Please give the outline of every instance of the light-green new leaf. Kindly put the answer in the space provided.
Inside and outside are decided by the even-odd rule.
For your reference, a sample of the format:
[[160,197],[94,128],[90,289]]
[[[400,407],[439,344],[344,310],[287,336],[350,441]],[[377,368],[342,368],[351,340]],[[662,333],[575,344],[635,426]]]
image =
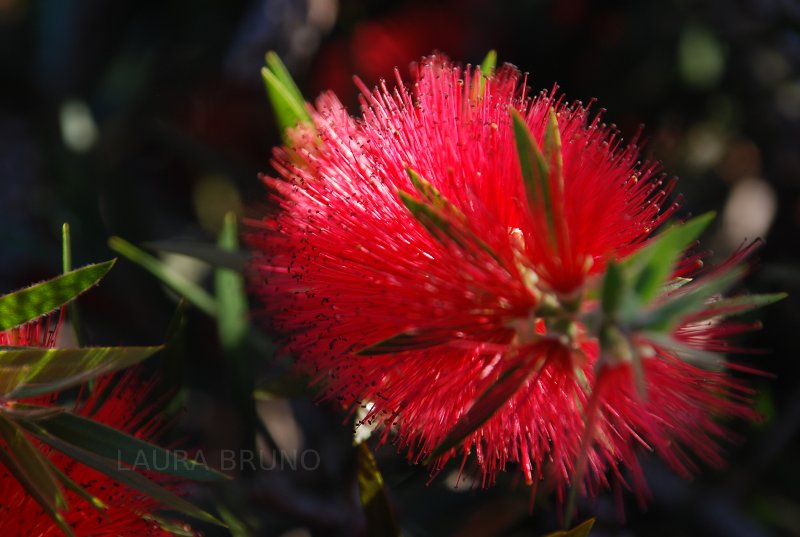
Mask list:
[[266,54],[266,65],[261,71],[267,94],[275,112],[276,120],[281,131],[285,135],[286,130],[302,123],[312,124],[311,118],[306,107],[303,97],[282,61],[273,51]]
[[71,271],[54,278],[8,294],[0,297],[0,331],[7,330],[33,320],[51,312],[68,303],[99,282],[114,265],[115,259],[107,262],[89,265],[85,267]]

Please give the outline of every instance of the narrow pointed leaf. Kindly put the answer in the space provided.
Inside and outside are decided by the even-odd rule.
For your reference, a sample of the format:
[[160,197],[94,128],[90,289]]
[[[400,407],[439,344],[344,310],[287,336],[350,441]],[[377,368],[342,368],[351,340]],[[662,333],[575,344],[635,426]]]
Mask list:
[[[83,347],[86,343],[86,335],[80,315],[77,303],[74,300],[67,305],[68,316],[78,347]],[[62,272],[65,274],[73,270],[72,261],[72,252],[70,232],[70,227],[68,223],[62,224]]]
[[360,501],[364,510],[366,521],[366,536],[371,537],[399,537],[401,533],[394,519],[384,485],[383,478],[378,468],[374,457],[366,443],[362,442],[357,445],[357,475]]
[[52,469],[52,463],[30,442],[21,428],[13,421],[0,412],[0,436],[4,441],[13,460],[12,462],[24,477],[22,483],[28,491],[38,498],[43,499],[50,508],[56,511],[66,508],[67,504],[55,474]]
[[691,288],[685,287],[680,292],[670,296],[664,303],[659,305],[652,311],[648,312],[636,319],[633,325],[637,328],[659,332],[667,332],[675,328],[683,318],[690,317],[695,313],[700,313],[706,309],[708,300],[715,295],[724,291],[742,278],[745,270],[741,267],[737,267],[721,274],[692,283]]
[[[244,277],[238,272],[228,269],[221,268],[216,270],[214,275],[216,300],[218,307],[218,329],[221,343],[224,349],[230,350],[241,346],[249,329],[249,312],[245,289]],[[235,213],[228,213],[225,217],[223,228],[219,238],[218,245],[221,250],[232,253],[238,251],[238,233]]]
[[660,234],[653,239],[643,248],[624,262],[623,266],[628,267],[634,272],[633,281],[634,292],[638,298],[639,304],[646,304],[656,298],[674,271],[677,261],[683,253],[699,236],[714,218],[714,213],[710,212],[690,220],[682,224],[675,225]]
[[[304,102],[304,98],[302,94],[288,70],[278,55],[273,51],[268,51],[265,56],[265,60],[266,66],[278,80],[286,89],[294,101],[302,105]],[[307,119],[311,120],[306,111]],[[304,105],[303,110],[305,111]]]
[[497,51],[492,49],[488,52],[486,56],[483,60],[480,65],[480,70],[483,77],[487,78],[491,77],[496,67],[497,61]]
[[701,314],[696,316],[692,316],[692,320],[697,321],[720,316],[727,316],[745,313],[774,303],[784,299],[789,295],[786,293],[774,293],[772,294],[761,294],[745,295],[721,299],[708,304]]
[[284,135],[288,128],[294,127],[301,123],[312,124],[311,118],[306,108],[304,99],[276,54],[267,55],[267,67],[262,68],[261,72],[267,94],[272,105],[279,128]]
[[198,481],[211,481],[227,479],[226,476],[198,462],[178,456],[172,452],[95,421],[67,412],[44,419],[38,420],[36,425],[50,434],[85,450],[105,458],[119,461],[131,466],[151,469],[161,473]]
[[442,329],[438,328],[419,328],[405,331],[366,347],[354,353],[363,356],[369,356],[396,353],[433,347],[450,342],[455,337],[448,334],[444,335]]
[[571,530],[559,531],[549,534],[544,537],[588,537],[595,522],[594,517],[582,523]]
[[91,494],[68,476],[54,464],[52,468],[56,476],[66,489],[71,491],[91,505],[102,517],[107,506],[101,499]]
[[[529,209],[533,215],[543,211],[545,217],[549,239],[554,246],[557,244],[555,228],[555,222],[553,206],[553,198],[551,190],[549,177],[550,171],[547,160],[535,140],[524,118],[515,108],[511,107],[510,111],[521,173]],[[550,141],[551,145],[555,145],[555,141]]]
[[536,357],[531,353],[518,359],[501,374],[500,378],[481,395],[472,406],[456,423],[444,439],[429,456],[425,461],[427,465],[434,460],[460,444],[471,434],[490,419],[519,389],[525,382],[538,373],[540,367],[534,367],[532,362]]
[[0,297],[0,331],[12,328],[47,314],[68,303],[96,284],[108,273],[116,261],[112,260],[104,263],[89,265],[27,288]]
[[614,315],[619,308],[624,294],[626,290],[624,286],[623,274],[621,269],[617,263],[609,260],[603,282],[602,293],[601,299],[603,312],[607,315]]
[[65,521],[61,513],[48,502],[46,498],[40,495],[35,488],[28,484],[29,480],[28,476],[18,467],[10,455],[4,449],[0,449],[0,462],[23,486],[39,505],[42,509],[55,523],[67,537],[76,537],[72,529]]
[[204,289],[172,270],[159,260],[119,237],[110,237],[109,242],[109,247],[124,257],[140,266],[152,274],[163,283],[182,296],[199,309],[211,316],[216,316],[217,306],[216,301]]
[[118,461],[102,457],[56,437],[32,422],[24,422],[23,425],[38,438],[43,442],[77,461],[106,475],[120,483],[135,489],[165,506],[202,521],[224,527],[224,524],[215,517],[131,469],[120,466]]
[[222,249],[217,245],[186,240],[162,240],[143,243],[143,247],[156,251],[172,253],[183,255],[202,261],[215,268],[225,268],[241,272],[244,270],[247,264],[248,257],[244,252],[238,251],[227,251]]
[[556,190],[559,195],[563,195],[564,188],[562,144],[558,121],[558,116],[553,107],[551,107],[548,114],[548,119],[544,139],[544,158],[549,168],[548,183],[553,183]]
[[161,345],[151,347],[99,347],[79,349],[54,349],[27,347],[20,347],[0,349],[0,366],[8,371],[17,370],[25,379],[16,385],[12,391],[1,395],[11,398],[26,398],[51,393],[81,384],[104,374],[126,368],[143,360],[162,349]]
[[461,222],[465,222],[466,218],[462,212],[453,204],[446,199],[433,185],[411,168],[405,168],[412,184],[422,199],[434,208],[454,217]]
[[[255,449],[256,431],[258,424],[258,417],[252,395],[254,390],[252,352],[246,348],[246,340],[250,330],[249,311],[243,274],[224,268],[219,268],[214,272],[215,294],[218,306],[217,325],[218,337],[233,379],[235,404],[242,420],[244,449]],[[239,247],[237,221],[235,213],[228,213],[225,217],[222,229],[217,244],[220,249],[227,252],[236,252]]]
[[459,212],[451,215],[427,203],[419,201],[410,194],[398,189],[398,195],[403,203],[415,219],[422,224],[435,239],[447,246],[450,240],[465,251],[474,252],[474,247],[484,251],[500,264],[504,264],[502,260],[490,247],[463,224],[458,218]]
[[497,54],[495,50],[490,50],[480,65],[480,71],[481,75],[479,78],[479,83],[477,87],[473,87],[472,94],[472,98],[476,99],[484,94],[484,89],[486,85],[486,80],[492,77],[496,68]]

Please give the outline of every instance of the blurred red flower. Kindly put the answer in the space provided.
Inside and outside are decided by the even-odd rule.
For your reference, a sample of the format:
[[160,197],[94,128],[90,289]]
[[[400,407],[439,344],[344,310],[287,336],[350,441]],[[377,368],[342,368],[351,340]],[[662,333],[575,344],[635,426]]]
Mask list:
[[[273,165],[279,176],[264,179],[281,211],[259,223],[248,239],[254,250],[254,287],[263,299],[264,312],[304,370],[314,373],[326,397],[349,407],[368,404],[367,421],[384,425],[384,441],[392,429],[415,462],[435,453],[435,472],[454,456],[475,453],[487,485],[510,463],[518,464],[530,484],[548,476],[560,493],[578,478],[587,493],[609,485],[609,477],[627,482],[622,469],[631,469],[630,485],[642,493],[645,489],[635,450],[637,444],[655,451],[682,474],[694,469],[694,459],[720,464],[718,441],[728,433],[714,418],[729,415],[751,416],[744,389],[723,371],[707,371],[677,358],[673,352],[642,340],[642,365],[647,397],[637,392],[635,367],[621,356],[601,357],[599,342],[579,323],[567,334],[541,320],[547,294],[580,308],[593,302],[584,292],[603,274],[609,261],[619,261],[637,250],[675,210],[674,204],[664,209],[673,182],[664,183],[653,164],[638,162],[637,147],[623,144],[616,132],[580,103],[567,104],[553,91],[530,97],[519,71],[507,65],[483,81],[479,72],[434,55],[421,61],[410,91],[397,74],[397,86],[362,89],[362,119],[352,118],[332,93],[322,94],[312,112],[314,126],[292,130],[290,147],[275,149]],[[562,143],[563,190],[553,189],[549,203],[540,211],[529,210],[510,109],[520,113],[537,144],[542,145],[553,108]],[[719,350],[740,326],[706,323],[679,327],[672,335],[694,348]],[[491,390],[500,385],[514,387],[490,417],[455,446],[440,454],[437,448],[456,431],[467,414],[498,395]],[[684,276],[697,268],[697,258],[689,258],[678,269]]]

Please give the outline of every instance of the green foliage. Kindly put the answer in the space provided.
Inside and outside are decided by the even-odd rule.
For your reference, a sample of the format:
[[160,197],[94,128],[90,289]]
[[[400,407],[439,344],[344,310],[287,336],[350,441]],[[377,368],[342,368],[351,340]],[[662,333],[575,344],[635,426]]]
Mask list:
[[174,453],[95,421],[68,412],[64,412],[47,418],[36,420],[36,425],[48,433],[87,451],[108,459],[113,459],[134,467],[156,469],[163,474],[201,481],[217,481],[228,477],[193,460],[179,457]]
[[266,66],[262,68],[261,72],[268,97],[275,113],[276,121],[281,132],[285,138],[287,129],[292,128],[302,123],[313,125],[303,97],[280,58],[273,51],[266,54]]
[[558,243],[556,204],[554,199],[553,186],[557,188],[559,192],[563,192],[563,183],[561,141],[555,111],[551,108],[544,139],[544,153],[540,148],[533,136],[524,118],[515,108],[511,107],[509,111],[511,115],[520,168],[529,210],[534,215],[543,213],[546,221],[548,236],[552,246],[557,249]]
[[105,374],[129,367],[147,358],[162,348],[158,346],[151,347],[99,347],[79,349],[54,349],[27,347],[13,347],[0,350],[0,364],[5,392],[1,396],[18,399],[52,393],[81,384]]
[[166,264],[125,240],[119,237],[110,237],[109,242],[109,247],[127,259],[137,264],[155,276],[166,285],[182,296],[199,309],[211,316],[216,316],[217,310],[217,304],[214,298],[196,284],[170,269]]
[[560,531],[549,534],[544,537],[588,537],[595,522],[594,517],[569,530]]
[[359,492],[359,496],[366,518],[366,536],[371,537],[399,537],[401,533],[395,522],[384,486],[384,482],[374,457],[366,443],[362,442],[356,446],[357,452],[357,477]]
[[225,525],[213,516],[129,468],[121,467],[116,459],[107,458],[68,442],[52,434],[35,422],[23,422],[22,426],[41,441],[71,458],[110,477],[115,480],[140,492],[168,507],[194,518],[220,526]]
[[91,265],[68,272],[62,275],[18,291],[0,297],[0,331],[6,330],[28,322],[51,312],[73,300],[78,296],[99,282],[108,272],[114,264],[115,259],[107,262]]

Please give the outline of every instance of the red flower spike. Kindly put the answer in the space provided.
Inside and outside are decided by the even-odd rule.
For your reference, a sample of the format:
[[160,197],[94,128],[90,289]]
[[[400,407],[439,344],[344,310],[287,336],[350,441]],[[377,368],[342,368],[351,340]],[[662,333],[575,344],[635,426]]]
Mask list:
[[[518,465],[530,484],[550,477],[561,499],[572,484],[591,494],[617,480],[644,494],[647,489],[636,456],[637,445],[655,451],[683,475],[694,470],[694,459],[720,465],[719,440],[729,436],[715,416],[753,417],[747,391],[721,371],[710,372],[678,359],[675,350],[649,338],[624,335],[625,355],[602,358],[593,314],[615,325],[586,294],[602,280],[608,261],[620,262],[638,249],[675,210],[675,204],[663,208],[674,184],[656,176],[657,165],[638,162],[637,147],[622,144],[617,133],[579,103],[567,104],[553,92],[530,97],[518,70],[506,65],[489,77],[434,56],[422,60],[409,90],[397,74],[397,87],[362,88],[362,119],[351,118],[333,94],[322,94],[311,109],[314,129],[299,127],[289,132],[290,146],[275,150],[273,164],[278,176],[264,179],[280,212],[255,224],[247,239],[254,251],[251,282],[275,331],[286,335],[285,349],[296,354],[300,368],[315,374],[325,396],[351,408],[368,401],[371,409],[365,420],[397,432],[397,442],[415,462],[432,455],[435,472],[451,458],[475,453],[486,486],[510,463]],[[667,341],[696,349],[720,350],[726,337],[744,327],[680,321]],[[676,263],[673,276],[691,276],[697,259]],[[730,309],[748,309],[745,302],[723,304]]]
[[[59,470],[92,496],[105,504],[103,509],[89,502],[86,496],[69,489],[64,492],[69,508],[61,513],[66,523],[78,537],[165,536],[173,535],[145,516],[162,508],[156,501],[36,441],[37,446],[54,464]],[[92,394],[83,394],[73,410],[78,414],[145,440],[154,438],[162,430],[162,422],[153,416],[157,403],[148,408],[140,407],[146,401],[152,401],[154,385],[138,381],[132,370],[119,377],[109,376],[100,378]],[[63,532],[11,473],[0,464],[0,535],[51,537],[61,537]],[[53,347],[62,322],[46,317],[4,332],[0,332],[0,345],[38,346]],[[53,404],[58,395],[22,401],[39,405]],[[169,488],[171,478],[153,474],[152,478]]]

